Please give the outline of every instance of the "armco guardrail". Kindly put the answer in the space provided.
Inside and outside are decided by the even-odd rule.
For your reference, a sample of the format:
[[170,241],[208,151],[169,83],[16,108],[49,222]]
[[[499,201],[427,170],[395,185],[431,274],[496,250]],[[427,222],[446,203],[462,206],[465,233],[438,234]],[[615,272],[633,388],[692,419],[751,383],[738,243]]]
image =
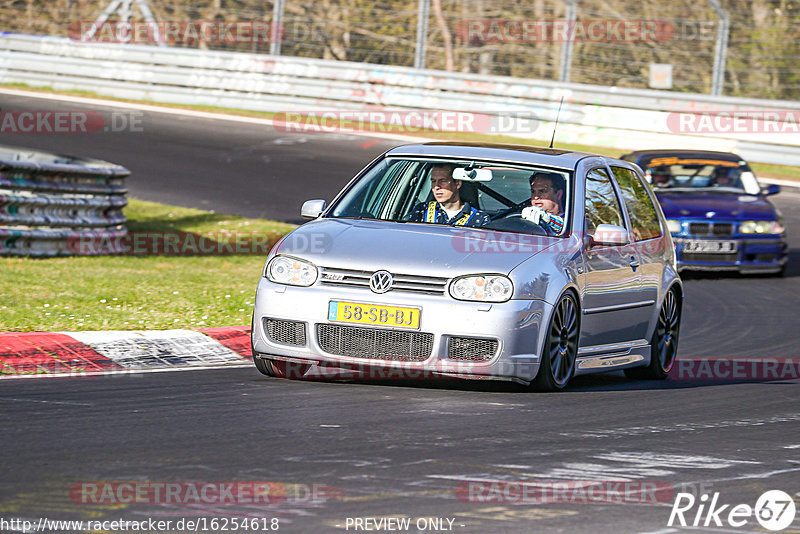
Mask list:
[[110,244],[101,253],[115,253],[112,243],[120,243],[127,232],[124,226],[126,219],[121,210],[126,205],[124,179],[131,173],[125,168],[98,160],[68,157],[20,148],[0,146],[0,255],[47,256],[95,254],[101,251],[80,247],[81,243],[101,241]]
[[[48,86],[58,89],[80,89],[123,98],[279,112],[320,110],[411,109],[477,112],[508,120],[497,120],[480,133],[502,134],[548,142],[561,97],[566,99],[559,119],[558,142],[585,144],[629,149],[656,148],[698,148],[733,151],[752,161],[800,165],[800,136],[797,132],[800,102],[743,99],[661,91],[616,88],[437,71],[313,59],[150,46],[83,43],[62,39],[0,34],[0,82]],[[757,114],[743,129],[726,131],[712,120],[720,114],[745,111]]]

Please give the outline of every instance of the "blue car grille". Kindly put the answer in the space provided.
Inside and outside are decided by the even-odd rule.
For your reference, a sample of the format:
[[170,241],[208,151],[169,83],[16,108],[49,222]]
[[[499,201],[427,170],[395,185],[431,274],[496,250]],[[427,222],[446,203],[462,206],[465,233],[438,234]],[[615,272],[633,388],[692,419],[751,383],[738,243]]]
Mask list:
[[716,236],[728,236],[733,234],[733,223],[715,223],[713,226],[713,234]]
[[732,235],[734,231],[734,227],[733,223],[727,222],[718,222],[714,223],[710,222],[690,222],[688,225],[688,234],[695,236],[728,236]]

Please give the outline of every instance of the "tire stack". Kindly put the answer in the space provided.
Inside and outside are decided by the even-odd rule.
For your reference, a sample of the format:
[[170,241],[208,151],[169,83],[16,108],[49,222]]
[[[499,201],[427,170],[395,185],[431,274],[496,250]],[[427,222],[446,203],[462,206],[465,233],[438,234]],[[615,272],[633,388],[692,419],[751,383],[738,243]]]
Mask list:
[[81,255],[120,254],[127,232],[122,208],[127,205],[124,179],[131,173],[123,167],[99,160],[57,155],[28,149],[0,146],[0,256],[22,256],[43,257]]

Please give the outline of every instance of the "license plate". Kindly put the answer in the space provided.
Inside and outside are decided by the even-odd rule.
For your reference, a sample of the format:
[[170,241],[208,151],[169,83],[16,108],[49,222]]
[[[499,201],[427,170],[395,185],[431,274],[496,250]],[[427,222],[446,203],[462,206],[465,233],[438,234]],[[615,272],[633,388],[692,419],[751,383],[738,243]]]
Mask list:
[[737,241],[698,241],[692,240],[686,242],[684,246],[684,252],[719,253],[731,253],[737,251]]
[[398,328],[419,329],[421,309],[417,308],[376,305],[372,304],[340,301],[329,301],[328,320],[332,321],[391,327]]

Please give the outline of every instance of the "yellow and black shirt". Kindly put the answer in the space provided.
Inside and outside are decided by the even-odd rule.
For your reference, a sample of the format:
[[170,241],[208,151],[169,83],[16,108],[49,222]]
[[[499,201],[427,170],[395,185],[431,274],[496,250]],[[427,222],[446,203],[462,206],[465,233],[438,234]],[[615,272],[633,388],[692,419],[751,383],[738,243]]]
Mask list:
[[485,212],[472,207],[466,202],[460,211],[453,218],[448,218],[447,214],[436,201],[418,203],[413,209],[409,217],[409,222],[426,222],[444,224],[448,224],[457,226],[482,227],[490,221],[489,215]]

